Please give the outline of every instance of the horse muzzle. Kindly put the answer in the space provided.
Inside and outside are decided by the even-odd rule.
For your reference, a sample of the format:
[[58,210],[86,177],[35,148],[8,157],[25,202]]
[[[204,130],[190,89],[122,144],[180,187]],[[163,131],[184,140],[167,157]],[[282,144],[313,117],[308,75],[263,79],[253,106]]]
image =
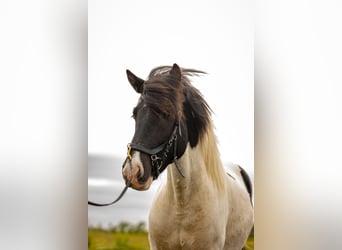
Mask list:
[[123,177],[127,183],[127,181],[130,181],[132,188],[138,190],[145,190],[149,189],[149,188],[152,183],[153,179],[152,175],[147,177],[145,176],[145,172],[142,161],[141,162],[140,156],[140,152],[135,151],[132,157],[128,157],[124,163],[122,171]]

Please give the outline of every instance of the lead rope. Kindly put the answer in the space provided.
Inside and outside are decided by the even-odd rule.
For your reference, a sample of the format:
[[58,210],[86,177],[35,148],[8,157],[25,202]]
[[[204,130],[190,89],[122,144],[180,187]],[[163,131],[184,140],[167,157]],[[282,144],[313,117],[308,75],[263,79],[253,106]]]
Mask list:
[[[126,185],[118,197],[113,201],[109,203],[97,203],[89,201],[88,200],[88,205],[97,206],[108,206],[113,204],[119,201],[123,196],[129,187],[130,187],[131,183],[132,182],[128,181],[127,180]],[[127,159],[132,160],[131,152],[131,148],[128,144],[127,149]]]
[[131,184],[129,180],[128,182],[127,180],[126,185],[118,197],[113,201],[109,203],[97,203],[89,201],[88,200],[88,205],[97,206],[108,206],[113,204],[119,201],[123,196],[127,190],[130,186]]
[[[176,137],[174,143],[174,156],[173,160],[175,164],[176,168],[181,176],[184,178],[185,178],[185,176],[181,170],[180,166],[178,162],[177,151],[177,135],[175,135]],[[178,127],[179,131],[179,135],[182,136],[181,128],[180,123],[181,122],[177,123],[180,125]]]
[[[173,160],[175,164],[176,168],[181,176],[184,178],[185,178],[185,175],[183,174],[179,165],[176,151],[177,147],[177,141],[175,141],[174,146],[174,156]],[[179,128],[180,134],[181,132]]]
[[[89,201],[88,200],[88,205],[97,206],[108,206],[113,204],[119,201],[123,196],[129,187],[130,187],[131,183],[130,181],[127,181],[125,186],[124,188],[121,192],[119,196],[113,201],[109,203],[97,203]],[[131,148],[129,147],[128,146],[127,157],[130,161],[132,159],[131,155],[130,151],[131,153]]]

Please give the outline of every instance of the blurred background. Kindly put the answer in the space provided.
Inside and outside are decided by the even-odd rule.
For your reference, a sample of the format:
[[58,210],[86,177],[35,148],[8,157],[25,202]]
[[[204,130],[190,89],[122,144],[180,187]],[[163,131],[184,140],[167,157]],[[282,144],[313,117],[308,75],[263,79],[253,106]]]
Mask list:
[[[88,91],[88,80],[96,80],[99,84],[108,78],[109,73],[102,79],[88,71],[94,69],[91,57],[98,55],[98,51],[91,52],[91,19],[92,3],[83,0],[69,1],[50,1],[46,0],[18,1],[2,0],[0,4],[0,115],[0,193],[1,203],[0,244],[2,249],[87,249],[88,205],[88,135],[88,119],[92,121],[90,111],[88,116]],[[341,161],[342,135],[341,70],[342,66],[341,1],[330,0],[320,1],[259,1],[240,1],[234,5],[245,4],[252,7],[249,15],[245,16],[235,8],[236,16],[241,16],[243,20],[251,18],[254,35],[254,87],[255,213],[255,249],[311,249],[340,249],[339,237],[342,230]],[[142,68],[131,64],[145,60],[140,48],[135,51],[138,56],[127,57],[125,63],[118,67],[106,63],[105,66],[117,70],[122,88],[127,84],[124,73],[126,67],[144,78],[153,66],[177,62],[182,66],[204,69],[212,76],[219,77],[219,83],[223,79],[215,67],[209,68],[213,60],[204,63],[197,59],[211,54],[210,49],[205,53],[203,48],[197,45],[204,35],[199,27],[193,30],[195,9],[188,5],[188,21],[175,29],[165,28],[164,38],[170,38],[169,31],[187,30],[197,37],[191,44],[196,50],[196,61],[184,61],[169,54],[167,61],[156,60]],[[113,144],[113,151],[121,156],[125,154],[125,144],[131,139],[129,134],[123,143]],[[124,13],[129,18],[135,5],[143,15],[151,11],[134,2]],[[168,2],[175,16],[181,15],[184,3],[176,5]],[[129,43],[134,45],[149,33],[145,29]],[[236,158],[230,149],[224,156],[229,160],[240,163],[241,158]],[[202,86],[218,83],[204,76]],[[127,88],[127,96],[132,96],[131,105],[135,104],[136,98],[131,89]],[[208,100],[217,115],[228,114],[218,110],[212,100]],[[128,112],[124,111],[128,120],[131,108],[127,101]],[[248,39],[239,39],[235,43],[249,43]],[[230,145],[230,140],[223,139],[221,133],[219,140]],[[95,155],[108,150],[93,149]],[[235,72],[226,68],[228,78]],[[150,15],[158,22],[161,15]],[[216,117],[215,123],[219,134],[219,121]],[[227,9],[218,3],[223,12]],[[142,18],[135,22],[138,27]],[[132,31],[127,28],[125,36]],[[221,37],[215,37],[219,44]],[[240,47],[233,45],[232,50]],[[213,88],[221,92],[222,88]],[[109,138],[109,145],[114,140]],[[100,10],[101,15],[108,16]]]

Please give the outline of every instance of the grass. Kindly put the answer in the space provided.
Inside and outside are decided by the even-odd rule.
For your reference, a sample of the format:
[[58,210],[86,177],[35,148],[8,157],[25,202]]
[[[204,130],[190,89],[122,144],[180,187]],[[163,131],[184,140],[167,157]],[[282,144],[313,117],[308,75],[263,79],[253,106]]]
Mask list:
[[[142,231],[140,232],[123,232],[107,231],[102,229],[88,228],[88,250],[149,250],[148,236],[147,232]],[[245,246],[242,250],[254,250],[254,237],[252,234],[247,241]]]
[[254,250],[254,236],[253,235],[249,236],[249,237],[243,249],[244,250]]
[[148,236],[146,232],[136,232],[132,233],[128,232],[117,232],[107,231],[100,229],[88,229],[88,250],[129,250],[127,249],[134,250],[149,250]]

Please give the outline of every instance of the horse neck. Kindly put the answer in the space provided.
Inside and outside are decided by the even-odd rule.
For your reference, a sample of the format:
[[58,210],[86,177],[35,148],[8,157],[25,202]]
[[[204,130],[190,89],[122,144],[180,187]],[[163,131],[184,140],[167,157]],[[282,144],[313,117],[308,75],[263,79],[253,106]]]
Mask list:
[[186,177],[181,176],[175,166],[170,166],[167,171],[167,183],[169,192],[172,198],[176,202],[180,202],[180,204],[189,202],[189,198],[194,196],[194,194],[204,191],[211,187],[219,192],[224,192],[226,185],[225,181],[226,177],[220,158],[219,152],[217,146],[217,142],[211,124],[210,125],[206,133],[200,138],[198,145],[192,149],[188,143],[185,153],[179,160],[180,167],[185,176]]

